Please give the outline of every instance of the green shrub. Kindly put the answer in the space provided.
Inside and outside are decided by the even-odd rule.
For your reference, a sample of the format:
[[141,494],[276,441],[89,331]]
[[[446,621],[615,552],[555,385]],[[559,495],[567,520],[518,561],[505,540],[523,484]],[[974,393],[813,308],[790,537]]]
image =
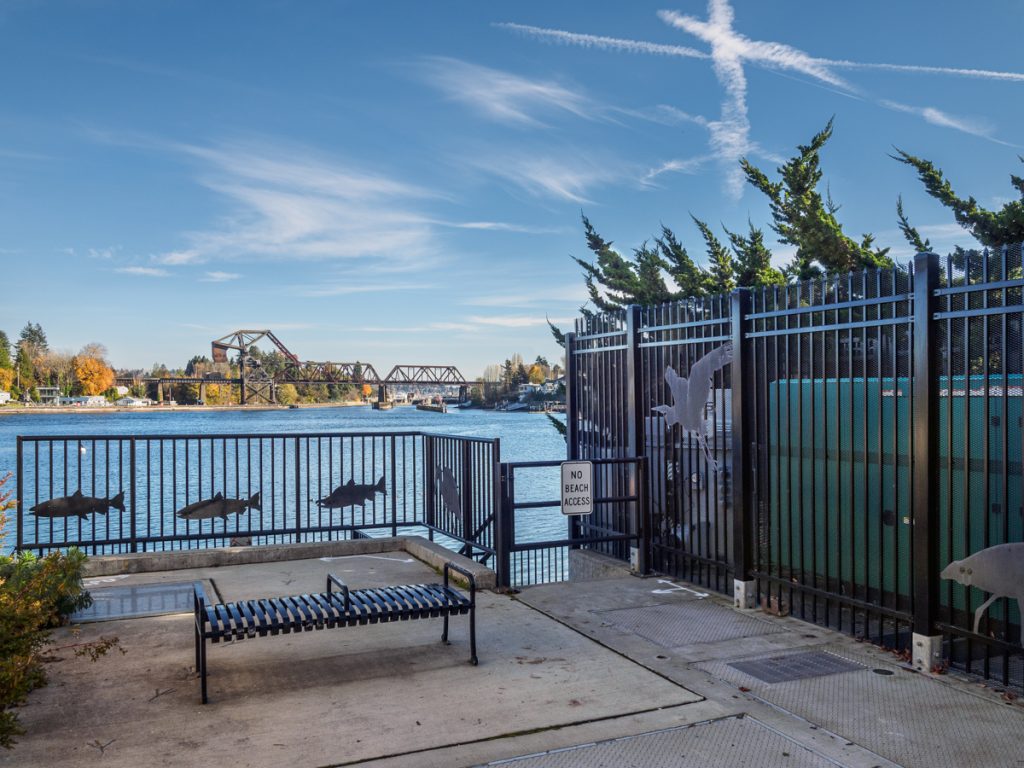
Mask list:
[[[54,552],[40,558],[28,553],[20,553],[10,556],[0,555],[0,746],[11,749],[17,736],[23,732],[13,708],[23,703],[30,692],[46,683],[46,673],[42,663],[42,651],[48,642],[51,629],[65,622],[73,611],[90,606],[92,600],[83,585],[82,576],[87,558],[80,550],[72,549],[66,553]],[[15,506],[10,494],[2,490],[10,475],[0,478],[0,550],[3,545],[4,512]],[[92,655],[98,645],[100,656],[117,642],[105,640],[97,644],[84,644],[76,648],[75,653]]]

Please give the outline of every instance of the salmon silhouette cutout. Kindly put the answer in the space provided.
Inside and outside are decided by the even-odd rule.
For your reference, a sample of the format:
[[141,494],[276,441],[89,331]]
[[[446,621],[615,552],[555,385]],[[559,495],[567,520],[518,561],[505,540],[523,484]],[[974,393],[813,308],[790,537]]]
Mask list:
[[105,514],[111,506],[124,513],[125,509],[123,491],[110,498],[84,496],[80,490],[76,490],[71,496],[55,498],[35,505],[29,510],[39,517],[48,517],[52,518],[77,516],[84,519],[91,513]]
[[339,486],[326,497],[317,501],[317,505],[323,508],[342,508],[350,506],[365,506],[366,502],[373,500],[377,493],[386,493],[385,479],[383,475],[375,485],[365,484],[357,484],[351,479],[345,484]]
[[940,574],[941,578],[955,581],[965,586],[974,587],[992,594],[975,612],[974,633],[978,634],[983,612],[998,598],[1005,597],[1017,600],[1019,610],[1024,618],[1024,542],[1016,542],[996,545],[975,553],[961,560],[951,562]]

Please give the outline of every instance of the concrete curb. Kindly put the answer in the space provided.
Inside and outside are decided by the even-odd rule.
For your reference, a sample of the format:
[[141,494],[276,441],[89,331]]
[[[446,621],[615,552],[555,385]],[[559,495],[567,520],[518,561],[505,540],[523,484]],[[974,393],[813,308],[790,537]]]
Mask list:
[[[90,577],[241,565],[247,564],[383,553],[388,552],[403,551],[441,572],[445,563],[454,562],[472,573],[479,589],[495,589],[496,575],[492,569],[419,536],[401,536],[397,537],[257,546],[232,547],[165,552],[139,553],[90,557],[85,567],[85,576]],[[453,580],[464,585],[466,580],[459,574],[453,574]]]

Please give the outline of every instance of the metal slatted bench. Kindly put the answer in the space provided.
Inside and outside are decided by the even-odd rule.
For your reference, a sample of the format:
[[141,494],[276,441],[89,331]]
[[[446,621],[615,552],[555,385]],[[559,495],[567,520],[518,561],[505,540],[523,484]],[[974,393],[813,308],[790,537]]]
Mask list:
[[[448,622],[451,615],[469,614],[471,663],[477,665],[475,629],[475,579],[468,570],[450,562],[444,566],[443,584],[417,584],[352,590],[337,576],[329,573],[324,593],[239,601],[221,604],[210,603],[200,582],[194,584],[195,640],[196,667],[201,679],[201,701],[207,703],[206,641],[227,642],[273,635],[413,619],[444,617],[442,641],[448,643]],[[461,573],[469,582],[469,597],[449,586],[449,571]]]

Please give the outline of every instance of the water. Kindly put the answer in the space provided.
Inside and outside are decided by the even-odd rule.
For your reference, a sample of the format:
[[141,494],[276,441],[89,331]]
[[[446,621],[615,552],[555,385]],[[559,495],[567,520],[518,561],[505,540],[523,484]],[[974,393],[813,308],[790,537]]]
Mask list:
[[[447,415],[401,407],[382,412],[366,407],[333,407],[248,411],[162,410],[157,408],[126,412],[12,414],[0,416],[0,476],[16,472],[16,437],[20,435],[67,436],[145,435],[270,434],[361,432],[420,432],[468,437],[500,438],[502,461],[562,460],[566,457],[564,440],[543,415],[519,412],[507,413],[490,411],[453,409]],[[517,540],[523,541],[562,537],[566,524],[557,509],[526,510],[517,517]],[[558,497],[557,470],[529,470],[517,474],[516,492],[520,500],[552,499]],[[16,488],[13,476],[6,489]],[[5,532],[14,540],[10,524]]]

